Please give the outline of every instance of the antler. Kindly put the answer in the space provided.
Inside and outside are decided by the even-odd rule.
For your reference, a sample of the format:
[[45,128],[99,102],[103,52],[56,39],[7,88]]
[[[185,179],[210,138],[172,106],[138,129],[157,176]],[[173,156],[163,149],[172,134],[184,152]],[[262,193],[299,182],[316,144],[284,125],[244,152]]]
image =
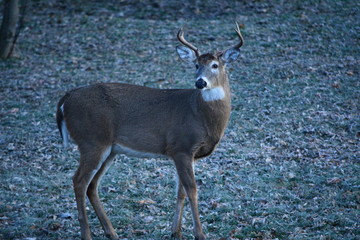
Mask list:
[[238,23],[236,21],[236,24],[237,28],[235,30],[240,40],[240,42],[234,46],[233,47],[233,48],[237,48],[238,49],[243,45],[244,41],[243,37],[242,37]]
[[200,51],[193,45],[185,40],[184,36],[184,32],[182,28],[180,28],[178,32],[177,37],[180,42],[194,51],[196,55],[196,57],[199,57],[200,55]]
[[244,41],[244,40],[241,34],[239,26],[237,22],[235,22],[237,27],[236,26],[235,30],[240,40],[240,42],[233,46],[225,50],[221,51],[220,50],[217,54],[217,56],[220,56],[228,50],[231,49],[238,49],[243,45]]

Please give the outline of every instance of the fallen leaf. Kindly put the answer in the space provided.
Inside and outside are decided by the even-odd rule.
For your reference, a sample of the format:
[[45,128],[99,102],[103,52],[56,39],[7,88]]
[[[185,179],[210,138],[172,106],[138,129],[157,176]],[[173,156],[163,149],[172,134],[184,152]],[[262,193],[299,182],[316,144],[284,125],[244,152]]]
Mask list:
[[350,70],[345,73],[350,76],[354,75],[354,72]]
[[12,108],[10,111],[10,113],[14,113],[13,114],[18,112],[19,110],[19,108]]
[[53,231],[57,231],[58,230],[63,226],[59,223],[52,223],[51,225],[50,223],[49,229]]
[[150,216],[146,216],[148,217],[144,217],[144,222],[149,223],[153,221],[154,219],[154,217]]
[[155,204],[156,202],[150,199],[146,199],[138,201],[139,204],[146,205],[151,204]]
[[327,181],[328,184],[334,184],[342,182],[342,179],[337,177],[335,177]]
[[335,88],[339,89],[341,86],[339,82],[335,82],[331,85],[334,89]]
[[69,219],[73,217],[71,213],[62,213],[57,216],[60,218],[65,219]]
[[289,172],[288,174],[288,178],[291,180],[295,178],[295,174],[293,172]]

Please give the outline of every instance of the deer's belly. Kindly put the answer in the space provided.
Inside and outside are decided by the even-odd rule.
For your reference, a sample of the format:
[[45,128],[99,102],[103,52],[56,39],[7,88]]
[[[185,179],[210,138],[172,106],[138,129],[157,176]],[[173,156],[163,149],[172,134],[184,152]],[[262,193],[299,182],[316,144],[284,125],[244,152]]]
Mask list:
[[149,152],[145,152],[141,151],[131,148],[128,147],[118,143],[117,143],[112,146],[112,151],[117,154],[123,154],[130,157],[147,158],[167,158],[167,157],[161,154],[153,153]]

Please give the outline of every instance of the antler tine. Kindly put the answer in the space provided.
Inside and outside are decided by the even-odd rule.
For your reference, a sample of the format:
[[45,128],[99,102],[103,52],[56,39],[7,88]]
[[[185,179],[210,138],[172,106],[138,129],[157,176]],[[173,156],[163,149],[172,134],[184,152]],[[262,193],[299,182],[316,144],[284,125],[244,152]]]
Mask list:
[[235,28],[235,30],[240,40],[241,41],[232,48],[239,48],[243,45],[244,41],[244,40],[240,31],[240,28],[238,23],[236,22],[235,21],[237,28]]
[[184,32],[182,28],[180,28],[178,32],[177,37],[180,42],[194,51],[197,57],[201,56],[200,55],[200,51],[193,45],[187,41],[185,40],[184,36]]
[[239,25],[236,21],[235,24],[236,22],[236,26],[235,30],[240,40],[240,42],[233,46],[223,51],[218,52],[217,55],[219,56],[226,52],[227,50],[232,49],[238,49],[243,45],[244,41],[242,34],[241,34]]

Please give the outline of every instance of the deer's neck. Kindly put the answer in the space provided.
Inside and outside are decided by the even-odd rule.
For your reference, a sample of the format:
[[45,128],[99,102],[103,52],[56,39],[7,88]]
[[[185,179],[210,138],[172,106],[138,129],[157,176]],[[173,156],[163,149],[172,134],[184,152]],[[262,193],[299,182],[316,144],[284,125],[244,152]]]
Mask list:
[[225,101],[225,102],[230,100],[230,88],[228,80],[226,73],[225,73],[223,77],[225,78],[222,82],[224,83],[220,85],[219,86],[208,89],[205,89],[201,90],[201,95],[204,101],[209,103],[219,101]]
[[201,94],[199,94],[200,102],[199,100],[199,105],[202,110],[205,128],[209,136],[213,136],[215,140],[216,139],[220,140],[220,139],[224,133],[226,127],[230,116],[231,106],[230,89],[228,85],[217,87],[212,89],[206,90],[201,90]]
[[201,93],[202,97],[205,102],[219,101],[223,100],[226,96],[226,93],[223,87],[221,86],[217,86],[219,87],[214,87],[216,88],[202,90]]
[[219,108],[217,107],[223,104],[225,108],[230,107],[231,101],[230,87],[227,78],[226,79],[223,84],[213,88],[209,89],[205,89],[201,90],[201,93],[202,101],[204,105],[208,105],[210,107]]

